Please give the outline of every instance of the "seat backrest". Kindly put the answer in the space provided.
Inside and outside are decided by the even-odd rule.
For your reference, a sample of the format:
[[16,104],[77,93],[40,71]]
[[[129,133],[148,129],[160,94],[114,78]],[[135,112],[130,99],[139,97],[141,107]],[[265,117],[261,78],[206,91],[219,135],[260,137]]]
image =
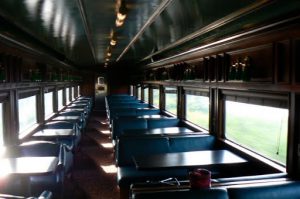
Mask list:
[[117,142],[116,149],[116,162],[118,166],[134,166],[133,162],[132,157],[136,155],[143,155],[147,156],[148,155],[162,153],[166,153],[170,152],[168,138],[164,137],[146,138],[148,137],[132,137],[120,136]]
[[155,128],[172,127],[179,126],[180,122],[180,120],[176,118],[151,118],[147,119],[147,128],[150,129]]
[[146,115],[153,115],[160,114],[160,110],[158,109],[136,109],[136,114],[137,116]]
[[153,192],[149,193],[149,192],[134,193],[132,197],[134,199],[228,199],[228,197],[227,193],[225,189],[217,188],[213,188],[209,189],[205,189],[185,190],[176,190],[160,192]]
[[244,187],[232,188],[228,188],[228,194],[230,199],[299,199],[300,197],[300,182],[287,182],[289,183],[284,183],[260,186],[259,185]]
[[135,116],[136,114],[136,109],[134,108],[113,108],[109,110],[109,116],[111,121],[117,117],[120,116]]
[[206,150],[210,150],[215,149],[216,145],[216,139],[214,136],[210,135],[195,135],[191,136],[178,136],[170,137],[170,147],[172,152],[184,152],[189,151]]
[[110,110],[112,108],[145,108],[149,107],[149,104],[143,103],[126,103],[122,104],[113,104],[109,105]]
[[147,123],[146,119],[140,118],[133,118],[119,117],[121,118],[117,118],[113,119],[112,124],[112,137],[114,140],[123,133],[123,130],[132,129],[146,129],[147,127]]

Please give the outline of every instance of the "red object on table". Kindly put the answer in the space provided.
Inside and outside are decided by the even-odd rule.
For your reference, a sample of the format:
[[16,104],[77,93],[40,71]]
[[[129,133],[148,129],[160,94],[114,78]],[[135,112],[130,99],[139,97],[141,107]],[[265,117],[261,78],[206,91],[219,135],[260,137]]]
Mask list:
[[189,177],[191,188],[210,188],[211,184],[211,172],[205,169],[197,168],[199,169],[195,169],[189,173]]

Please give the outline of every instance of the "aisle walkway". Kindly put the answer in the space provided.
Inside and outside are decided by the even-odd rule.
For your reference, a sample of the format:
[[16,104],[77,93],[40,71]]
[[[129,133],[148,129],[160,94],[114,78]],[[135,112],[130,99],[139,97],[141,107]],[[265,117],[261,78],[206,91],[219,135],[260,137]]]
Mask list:
[[73,178],[72,183],[69,184],[73,193],[69,193],[64,198],[87,199],[119,199],[119,192],[116,181],[116,170],[113,159],[113,152],[108,126],[105,122],[106,122],[104,111],[93,111],[89,119],[87,127],[80,144],[80,151],[77,152],[75,156],[75,166],[73,172]]

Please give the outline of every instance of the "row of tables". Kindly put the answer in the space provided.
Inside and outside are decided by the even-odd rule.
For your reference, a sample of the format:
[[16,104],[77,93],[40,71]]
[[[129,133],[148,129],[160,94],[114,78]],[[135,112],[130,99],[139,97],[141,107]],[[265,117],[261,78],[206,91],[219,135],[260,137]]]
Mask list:
[[[10,146],[5,149],[9,150],[0,159],[0,192],[15,192],[27,196],[37,195],[37,192],[41,192],[44,190],[37,190],[40,185],[35,183],[30,180],[34,178],[39,179],[42,189],[46,188],[48,190],[53,191],[57,190],[57,185],[62,191],[62,184],[64,176],[71,169],[73,162],[73,153],[76,149],[77,145],[80,140],[81,134],[84,129],[92,104],[91,98],[81,97],[72,102],[57,114],[52,117],[26,140],[26,142],[18,146]],[[25,190],[20,190],[16,187],[9,187],[17,184],[16,180],[22,181],[21,188],[25,187]],[[52,180],[51,176],[56,176],[57,180],[52,181],[49,183],[49,177]],[[54,145],[57,147],[58,151],[56,156],[52,150],[56,149]],[[52,193],[56,197],[60,197],[62,193]],[[48,183],[49,187],[43,186]],[[31,186],[35,186],[33,191]],[[14,149],[17,153],[13,154]]]

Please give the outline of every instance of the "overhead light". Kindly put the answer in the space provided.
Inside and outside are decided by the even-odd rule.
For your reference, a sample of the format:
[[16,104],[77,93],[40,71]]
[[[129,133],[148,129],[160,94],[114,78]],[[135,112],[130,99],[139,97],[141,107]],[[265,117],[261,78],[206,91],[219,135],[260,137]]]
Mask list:
[[110,57],[111,57],[112,54],[109,52],[107,52],[107,56]]
[[127,15],[125,14],[123,14],[119,12],[117,14],[117,19],[120,21],[124,21]]
[[112,39],[111,38],[110,44],[111,46],[115,46],[117,42],[116,40]]
[[108,58],[106,58],[106,62],[107,62],[111,59]]
[[124,20],[120,20],[117,18],[115,22],[116,26],[119,27],[123,25],[124,24]]

